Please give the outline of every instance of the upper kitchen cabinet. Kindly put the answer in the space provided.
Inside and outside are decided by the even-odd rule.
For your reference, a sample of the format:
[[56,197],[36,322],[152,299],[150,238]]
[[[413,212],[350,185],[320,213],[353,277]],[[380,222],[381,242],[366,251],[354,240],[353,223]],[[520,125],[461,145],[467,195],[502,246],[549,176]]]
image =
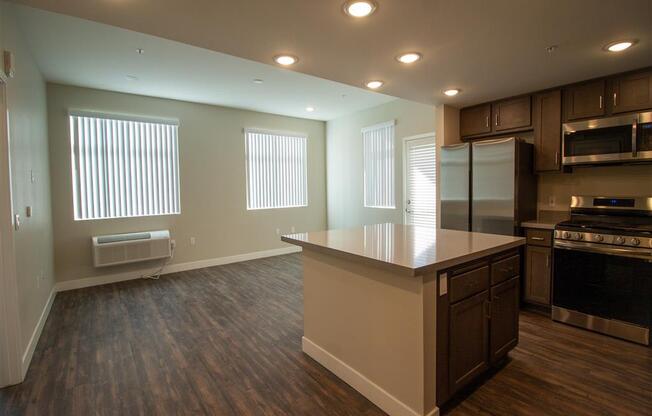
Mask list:
[[561,90],[555,90],[543,93],[536,94],[533,99],[533,118],[534,134],[535,156],[535,168],[537,172],[556,171],[560,169],[561,153],[561,120],[562,116],[561,103]]
[[569,86],[564,89],[565,105],[565,116],[566,120],[571,120],[594,117],[599,117],[605,115],[605,80],[600,80],[587,83]]
[[460,134],[462,137],[469,136],[473,136],[483,134],[491,133],[491,104],[484,104],[477,106],[460,109]]
[[645,109],[652,108],[652,72],[645,72],[617,77],[612,80],[611,103],[612,113],[618,113],[641,110]]
[[492,111],[494,119],[493,128],[494,132],[501,132],[509,130],[531,128],[531,96],[526,96],[499,101],[492,104]]

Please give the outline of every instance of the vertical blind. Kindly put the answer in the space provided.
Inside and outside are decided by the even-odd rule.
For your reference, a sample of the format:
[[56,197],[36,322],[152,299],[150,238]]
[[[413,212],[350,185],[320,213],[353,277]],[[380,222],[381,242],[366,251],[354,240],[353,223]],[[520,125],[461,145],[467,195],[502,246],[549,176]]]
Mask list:
[[364,206],[378,208],[395,208],[394,163],[394,121],[388,122],[362,129],[363,141],[364,173]]
[[69,117],[70,126],[74,216],[75,220],[82,220],[176,214],[180,213],[178,149],[178,124],[170,122],[157,122],[122,119],[101,115],[78,113],[71,113]]
[[259,209],[298,207],[308,205],[307,184],[307,136],[251,129],[245,129],[246,153],[247,199],[247,210]]
[[410,140],[406,142],[406,153],[405,157],[406,165],[406,172],[407,204],[407,215],[408,223],[419,226],[431,227],[435,227],[436,221],[436,150],[434,137]]

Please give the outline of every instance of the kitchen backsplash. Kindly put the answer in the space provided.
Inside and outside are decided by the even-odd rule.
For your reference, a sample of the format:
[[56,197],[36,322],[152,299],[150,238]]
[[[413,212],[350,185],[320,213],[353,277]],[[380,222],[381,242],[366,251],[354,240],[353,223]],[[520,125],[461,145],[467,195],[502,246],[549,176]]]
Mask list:
[[549,173],[539,174],[538,187],[538,210],[559,210],[564,211],[568,210],[571,196],[576,195],[636,196],[652,196],[652,165],[625,165],[619,166],[584,167],[574,169],[572,173]]

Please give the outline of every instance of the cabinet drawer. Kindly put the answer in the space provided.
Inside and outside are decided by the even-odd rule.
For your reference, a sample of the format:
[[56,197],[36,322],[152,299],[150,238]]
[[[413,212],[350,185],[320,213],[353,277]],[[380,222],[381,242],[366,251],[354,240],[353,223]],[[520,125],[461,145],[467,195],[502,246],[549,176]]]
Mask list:
[[550,247],[552,242],[552,231],[547,230],[531,229],[526,229],[526,239],[528,245],[536,245],[541,246]]
[[501,260],[496,262],[491,265],[491,284],[494,285],[504,281],[519,274],[520,266],[520,255],[516,255],[503,260]]
[[488,289],[489,283],[489,266],[485,266],[451,277],[450,282],[450,293],[449,302],[454,303],[481,292]]

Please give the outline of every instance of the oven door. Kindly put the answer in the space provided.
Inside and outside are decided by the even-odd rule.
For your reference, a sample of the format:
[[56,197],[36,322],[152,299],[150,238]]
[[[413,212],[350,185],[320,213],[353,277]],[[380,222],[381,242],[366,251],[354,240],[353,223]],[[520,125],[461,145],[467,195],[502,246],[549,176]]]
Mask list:
[[[563,311],[567,317],[575,312],[579,312],[569,323],[604,332],[646,344],[650,341],[649,330],[652,326],[652,257],[649,250],[632,248],[613,248],[614,252],[607,252],[597,244],[556,241],[554,251],[553,302],[553,318],[560,318]],[[600,329],[606,321],[606,326],[616,327],[616,333]],[[579,322],[577,316],[582,318]]]

